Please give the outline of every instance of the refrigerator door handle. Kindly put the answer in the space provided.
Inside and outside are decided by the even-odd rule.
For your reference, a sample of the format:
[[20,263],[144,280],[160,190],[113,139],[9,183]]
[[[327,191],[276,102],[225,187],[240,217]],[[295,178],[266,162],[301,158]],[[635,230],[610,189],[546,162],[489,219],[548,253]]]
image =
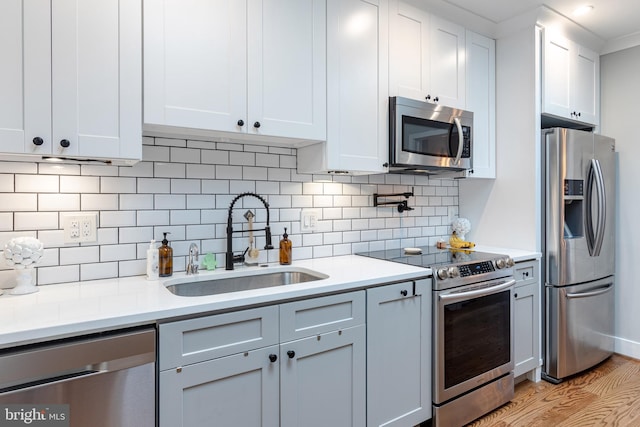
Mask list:
[[596,232],[594,232],[593,219],[593,191],[596,179],[596,159],[592,159],[590,163],[587,175],[587,181],[585,199],[585,236],[586,238],[588,251],[590,256],[595,256]]
[[598,221],[594,252],[594,256],[599,256],[600,254],[605,234],[606,220],[606,192],[603,175],[600,163],[598,160],[593,160],[595,165],[595,173],[598,196]]
[[596,296],[604,294],[612,290],[613,290],[613,285],[608,285],[608,286],[592,291],[576,293],[567,293],[566,296],[567,299],[582,298]]

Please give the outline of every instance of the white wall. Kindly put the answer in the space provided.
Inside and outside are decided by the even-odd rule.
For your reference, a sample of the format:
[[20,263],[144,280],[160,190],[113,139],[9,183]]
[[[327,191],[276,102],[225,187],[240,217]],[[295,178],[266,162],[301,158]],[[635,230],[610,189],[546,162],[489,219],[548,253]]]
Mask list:
[[[18,236],[38,237],[45,245],[45,255],[37,269],[37,284],[46,284],[141,275],[146,271],[146,250],[152,237],[159,242],[164,231],[169,231],[174,251],[174,271],[184,271],[189,244],[195,241],[203,252],[217,254],[218,266],[224,266],[227,215],[231,200],[241,192],[257,192],[269,202],[273,242],[276,247],[286,226],[293,244],[293,260],[341,255],[364,251],[436,244],[437,239],[449,237],[449,212],[458,213],[458,185],[456,180],[436,180],[421,176],[404,175],[338,176],[298,174],[296,170],[297,153],[295,149],[247,144],[235,144],[180,139],[144,138],[143,161],[132,167],[92,165],[60,165],[11,162],[0,162],[0,251],[10,238]],[[98,212],[98,243],[82,244],[64,244],[61,213],[74,211]],[[234,230],[248,226],[243,214],[250,208],[256,212],[256,229],[265,226],[266,210],[257,199],[247,196],[234,205]],[[415,196],[407,200],[414,210],[400,214],[392,207],[373,207],[372,194],[409,192],[413,186]],[[300,233],[300,210],[313,207],[321,213],[318,231],[311,233]],[[4,262],[4,256],[0,255],[0,288],[15,284],[15,274]],[[239,252],[248,246],[248,237],[234,234],[234,249]],[[261,261],[277,261],[277,250],[261,253]],[[261,232],[256,235],[256,248],[264,247],[264,238]]]
[[640,359],[640,277],[635,269],[640,264],[640,228],[638,224],[640,209],[640,169],[638,165],[640,157],[640,134],[636,128],[640,115],[640,102],[638,98],[640,91],[640,46],[601,56],[601,133],[616,139],[616,148],[618,160],[617,180],[618,184],[616,198],[617,202],[616,229],[617,242],[616,249],[616,352]]
[[497,40],[496,47],[496,137],[497,141],[496,152],[497,180],[467,179],[460,182],[460,216],[468,218],[473,226],[468,239],[492,246],[509,247],[528,250],[539,250],[539,159],[539,124],[536,120],[538,104],[536,49],[537,49],[535,28],[531,26]]

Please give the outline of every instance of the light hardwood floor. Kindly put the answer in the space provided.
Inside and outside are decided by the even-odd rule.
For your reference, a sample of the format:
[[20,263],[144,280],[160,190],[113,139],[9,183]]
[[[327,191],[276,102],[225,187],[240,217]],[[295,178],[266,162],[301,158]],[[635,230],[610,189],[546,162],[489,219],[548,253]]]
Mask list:
[[581,375],[573,377],[558,385],[554,385],[545,381],[537,383],[525,381],[516,385],[514,400],[468,426],[473,427],[575,427],[598,426],[640,427],[640,361],[617,355],[613,356],[595,368]]

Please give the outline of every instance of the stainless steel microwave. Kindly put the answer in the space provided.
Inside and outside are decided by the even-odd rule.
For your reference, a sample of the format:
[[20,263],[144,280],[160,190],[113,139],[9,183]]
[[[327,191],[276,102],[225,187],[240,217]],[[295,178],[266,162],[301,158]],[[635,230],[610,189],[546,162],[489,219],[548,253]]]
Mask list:
[[399,97],[390,97],[389,104],[389,125],[390,139],[389,152],[390,156],[389,171],[399,173],[417,173],[449,175],[455,177],[465,177],[467,170],[472,168],[473,139],[473,113],[436,104]]

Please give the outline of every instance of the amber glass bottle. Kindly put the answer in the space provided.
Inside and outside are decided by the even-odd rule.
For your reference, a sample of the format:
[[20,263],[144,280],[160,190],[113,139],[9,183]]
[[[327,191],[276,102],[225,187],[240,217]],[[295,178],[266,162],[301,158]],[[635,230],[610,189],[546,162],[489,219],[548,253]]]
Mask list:
[[285,227],[283,237],[280,241],[279,246],[279,263],[282,265],[290,265],[292,261],[292,242],[288,238],[287,229]]
[[173,270],[173,249],[169,245],[167,237],[168,232],[164,232],[164,238],[162,241],[162,247],[161,245],[158,250],[159,252],[158,261],[159,277],[165,277],[172,276]]

